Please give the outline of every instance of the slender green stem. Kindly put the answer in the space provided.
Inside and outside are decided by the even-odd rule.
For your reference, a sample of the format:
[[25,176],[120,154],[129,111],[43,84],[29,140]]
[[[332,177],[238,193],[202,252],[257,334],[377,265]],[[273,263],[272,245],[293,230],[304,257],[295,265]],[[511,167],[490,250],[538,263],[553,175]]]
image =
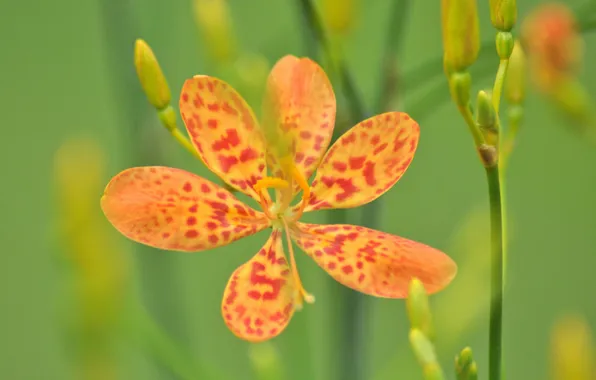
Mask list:
[[503,288],[503,213],[501,199],[501,184],[499,170],[499,166],[495,165],[486,169],[488,185],[490,207],[491,237],[491,296],[489,330],[489,380],[501,380],[502,333]]
[[[163,161],[158,144],[143,144],[152,133],[151,129],[143,122],[143,111],[146,107],[147,101],[138,83],[133,67],[133,51],[131,42],[138,38],[140,32],[134,22],[133,10],[130,3],[117,0],[98,0],[103,24],[105,54],[111,71],[113,98],[123,125],[121,129],[125,135],[126,150],[130,152],[129,163],[134,166],[152,164]],[[167,331],[182,339],[187,336],[184,330],[184,314],[180,310],[176,289],[177,285],[173,256],[165,256],[155,249],[135,244],[134,248],[140,273],[145,301],[150,307],[152,313],[165,327]],[[166,375],[168,369],[164,367],[157,367]]]
[[499,65],[494,84],[492,97],[493,105],[494,109],[497,114],[499,113],[501,96],[502,90],[504,85],[504,81],[509,63],[509,59],[501,59]]
[[390,16],[387,29],[384,54],[382,60],[381,74],[379,84],[380,89],[374,110],[375,113],[381,113],[389,110],[396,101],[401,87],[398,57],[404,39],[407,17],[411,2],[407,0],[394,1],[393,9],[389,13]]
[[465,107],[458,107],[458,109],[462,115],[474,140],[474,142],[477,148],[481,146],[485,143],[485,139],[474,118],[471,109],[467,106]]
[[187,352],[161,328],[159,324],[154,321],[150,316],[145,309],[132,300],[127,315],[128,317],[126,327],[128,332],[133,334],[133,339],[141,346],[142,350],[179,378],[185,380],[196,380],[204,378],[215,379],[226,379],[227,377],[210,364],[192,356]]
[[346,64],[345,60],[336,47],[334,51],[330,41],[324,28],[322,20],[315,7],[313,1],[309,0],[298,0],[305,21],[322,50],[327,60],[331,65],[332,71],[338,75],[344,95],[350,106],[351,119],[357,122],[363,120],[366,114],[364,104],[361,100],[357,92],[355,84]]

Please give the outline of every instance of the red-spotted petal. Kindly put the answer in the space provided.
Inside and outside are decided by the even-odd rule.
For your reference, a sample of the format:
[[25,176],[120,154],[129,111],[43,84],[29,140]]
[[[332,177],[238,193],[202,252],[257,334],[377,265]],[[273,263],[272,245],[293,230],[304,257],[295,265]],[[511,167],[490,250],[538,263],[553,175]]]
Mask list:
[[280,230],[274,230],[267,242],[253,258],[236,269],[227,284],[222,302],[222,313],[226,324],[233,333],[244,340],[255,342],[271,339],[283,331],[289,322],[294,312],[294,299],[296,291],[289,267],[284,255]]
[[374,200],[391,188],[403,175],[413,158],[419,140],[419,125],[406,114],[401,112],[390,112],[375,116],[361,122],[349,130],[336,141],[324,157],[311,186],[311,198],[304,211],[333,208],[349,208],[362,205]]
[[138,167],[125,170],[114,177],[107,186],[101,201],[103,212],[116,229],[129,238],[140,243],[162,249],[182,251],[199,251],[222,246],[246,236],[251,235],[266,228],[269,224],[265,216],[241,202],[225,189],[203,178],[180,169],[155,166],[157,167]]
[[233,187],[258,200],[259,198],[253,188],[254,184],[266,175],[266,167],[264,143],[261,131],[252,110],[245,101],[230,85],[219,79],[207,76],[196,76],[191,79],[186,80],[182,89],[179,105],[181,114],[192,141],[207,167]]
[[456,275],[457,267],[454,261],[444,253],[421,243],[378,231],[358,226],[346,225],[321,225],[297,223],[292,230],[292,237],[298,245],[338,282],[353,289],[369,295],[388,298],[407,298],[409,282],[415,277],[421,281],[430,295],[446,287]]
[[306,179],[314,172],[328,146],[332,136],[336,112],[336,99],[330,82],[324,70],[315,62],[307,58],[299,58],[289,55],[280,59],[273,68],[268,78],[265,96],[263,103],[263,120],[262,127],[267,137],[269,157],[269,163],[274,173],[279,169],[278,160],[290,154],[296,166]]

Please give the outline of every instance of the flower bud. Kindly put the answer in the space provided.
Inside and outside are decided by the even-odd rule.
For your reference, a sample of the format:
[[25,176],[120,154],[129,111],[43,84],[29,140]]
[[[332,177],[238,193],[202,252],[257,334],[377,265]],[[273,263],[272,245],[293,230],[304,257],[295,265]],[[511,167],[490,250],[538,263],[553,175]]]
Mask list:
[[203,36],[205,42],[215,60],[221,63],[231,61],[236,51],[236,42],[233,30],[232,20],[228,4],[226,0],[193,0],[195,21]]
[[492,146],[496,146],[498,141],[498,129],[497,116],[492,101],[491,95],[485,91],[479,91],[477,98],[477,123],[485,138],[487,143]]
[[339,34],[345,33],[351,29],[354,23],[356,3],[357,0],[323,0],[322,7],[322,14],[327,26],[332,33]]
[[476,0],[442,0],[442,26],[444,57],[444,62],[448,70],[453,71],[462,71],[471,65],[476,61],[479,51],[479,24]]
[[432,316],[430,310],[427,293],[421,281],[415,278],[410,281],[409,293],[406,304],[409,320],[410,318],[411,327],[419,330],[432,340],[434,336],[434,331],[432,323]]
[[509,61],[509,65],[505,81],[505,97],[509,103],[518,105],[523,103],[525,97],[526,79],[526,58],[522,47],[519,41],[516,41]]
[[516,0],[490,0],[490,13],[491,21],[494,27],[499,30],[508,32],[512,29],[515,24],[517,17],[517,13]]
[[167,81],[152,50],[145,41],[141,39],[137,39],[135,43],[134,56],[134,62],[138,77],[142,87],[150,103],[159,110],[163,109],[170,103],[171,95]]
[[477,380],[477,366],[475,361],[474,361],[471,348],[467,347],[462,350],[458,356],[456,356],[455,363],[456,374],[458,380]]

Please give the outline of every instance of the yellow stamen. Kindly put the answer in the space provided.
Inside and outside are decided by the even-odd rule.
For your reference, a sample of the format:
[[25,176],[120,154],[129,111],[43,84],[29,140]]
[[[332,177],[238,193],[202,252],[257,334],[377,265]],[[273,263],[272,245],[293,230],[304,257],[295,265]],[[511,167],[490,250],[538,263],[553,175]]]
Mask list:
[[256,182],[254,186],[255,191],[259,192],[265,188],[284,189],[289,187],[289,183],[283,179],[279,178],[271,177],[265,177]]
[[284,219],[283,222],[290,258],[290,263],[293,277],[295,281],[295,285],[298,291],[298,295],[295,300],[295,305],[294,305],[297,310],[301,310],[303,305],[303,301],[306,301],[308,303],[315,303],[315,297],[306,291],[303,286],[300,279],[297,268],[293,250],[292,241],[287,223]]
[[292,171],[292,176],[303,191],[302,200],[299,208],[296,213],[292,219],[292,222],[296,221],[300,219],[307,204],[310,198],[311,193],[310,191],[310,187],[306,179],[298,169],[296,166],[293,166]]

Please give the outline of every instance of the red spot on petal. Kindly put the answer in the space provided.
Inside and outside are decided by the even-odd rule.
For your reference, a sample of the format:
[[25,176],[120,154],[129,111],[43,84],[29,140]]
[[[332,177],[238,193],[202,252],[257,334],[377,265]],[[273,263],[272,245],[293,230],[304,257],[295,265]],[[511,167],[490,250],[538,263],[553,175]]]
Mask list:
[[193,213],[197,212],[198,208],[198,204],[195,204],[190,207],[189,207],[188,211],[192,213]]
[[333,168],[341,172],[344,172],[347,168],[347,164],[343,162],[336,161],[332,163]]
[[203,183],[201,186],[201,191],[204,193],[209,193],[211,190],[209,186],[207,184]]
[[217,244],[219,240],[219,237],[216,235],[210,235],[208,238],[209,242],[214,243],[212,244]]
[[376,184],[376,179],[374,173],[375,163],[373,162],[367,161],[365,167],[362,172],[368,186],[373,186]]
[[208,119],[207,124],[208,127],[214,129],[216,129],[218,125],[218,121],[214,119]]
[[351,274],[353,271],[353,269],[351,265],[346,265],[342,267],[342,271],[346,274]]
[[187,225],[190,226],[194,225],[198,222],[197,221],[196,217],[192,216],[188,217],[187,221]]
[[192,185],[188,182],[186,182],[183,186],[183,190],[187,192],[191,192],[192,190]]
[[185,237],[190,238],[195,238],[199,235],[198,232],[199,231],[194,230],[190,229],[192,230],[187,230],[185,234]]
[[359,157],[350,157],[349,160],[349,164],[350,168],[354,170],[361,169],[363,166],[366,159],[366,156],[363,156]]

